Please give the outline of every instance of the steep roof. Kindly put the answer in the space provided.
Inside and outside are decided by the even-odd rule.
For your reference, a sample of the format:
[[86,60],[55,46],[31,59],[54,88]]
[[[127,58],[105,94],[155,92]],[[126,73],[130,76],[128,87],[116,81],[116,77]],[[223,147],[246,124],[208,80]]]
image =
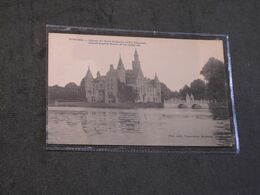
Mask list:
[[117,70],[125,70],[125,69],[121,56],[120,56],[117,68]]
[[89,66],[87,72],[87,73],[85,77],[87,79],[93,79],[93,76],[91,72]]

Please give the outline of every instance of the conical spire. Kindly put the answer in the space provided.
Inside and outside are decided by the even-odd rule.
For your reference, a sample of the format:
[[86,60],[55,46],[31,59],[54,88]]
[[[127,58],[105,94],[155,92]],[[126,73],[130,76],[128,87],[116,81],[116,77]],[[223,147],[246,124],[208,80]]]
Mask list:
[[117,68],[119,70],[125,70],[125,68],[120,54],[118,65]]
[[89,66],[88,68],[86,76],[86,79],[93,79],[93,76],[91,72]]

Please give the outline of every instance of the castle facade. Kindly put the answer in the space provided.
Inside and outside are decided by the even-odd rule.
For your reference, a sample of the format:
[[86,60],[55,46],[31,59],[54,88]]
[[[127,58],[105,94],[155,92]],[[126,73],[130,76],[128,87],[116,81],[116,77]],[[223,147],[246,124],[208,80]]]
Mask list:
[[87,73],[83,79],[85,89],[86,99],[87,102],[90,103],[102,102],[107,103],[122,103],[130,101],[136,103],[162,103],[161,92],[161,84],[156,74],[155,75],[154,79],[151,79],[144,77],[141,67],[141,65],[137,51],[135,49],[134,55],[134,59],[132,62],[132,69],[125,69],[125,66],[120,55],[118,63],[116,70],[111,63],[109,70],[105,75],[101,75],[98,71],[95,79],[88,67]]

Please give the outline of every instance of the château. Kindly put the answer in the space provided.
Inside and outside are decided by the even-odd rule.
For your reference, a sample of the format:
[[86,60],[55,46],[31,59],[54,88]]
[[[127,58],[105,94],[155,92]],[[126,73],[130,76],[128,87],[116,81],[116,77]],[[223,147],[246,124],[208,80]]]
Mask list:
[[124,103],[130,101],[136,103],[162,103],[162,99],[161,84],[156,73],[154,78],[150,79],[144,76],[141,66],[141,64],[137,50],[135,50],[134,54],[134,58],[132,62],[132,69],[127,69],[126,68],[120,55],[117,67],[118,68],[114,68],[113,64],[110,65],[109,71],[105,75],[101,75],[98,71],[95,79],[91,72],[89,67],[86,74],[83,79],[85,91],[85,101],[89,103],[96,103],[100,102],[107,103]]

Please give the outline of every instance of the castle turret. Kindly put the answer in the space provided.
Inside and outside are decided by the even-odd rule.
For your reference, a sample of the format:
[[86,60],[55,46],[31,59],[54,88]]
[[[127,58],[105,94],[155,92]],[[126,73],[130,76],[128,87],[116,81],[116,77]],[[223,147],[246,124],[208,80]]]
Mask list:
[[110,64],[110,71],[114,70],[113,64]]
[[93,80],[93,76],[91,72],[89,66],[87,72],[87,73],[85,77],[87,80]]
[[160,82],[158,78],[156,73],[155,72],[155,76],[154,80],[156,83]]
[[120,82],[126,83],[124,82],[126,82],[125,75],[125,69],[121,56],[120,56],[117,68],[117,76]]

